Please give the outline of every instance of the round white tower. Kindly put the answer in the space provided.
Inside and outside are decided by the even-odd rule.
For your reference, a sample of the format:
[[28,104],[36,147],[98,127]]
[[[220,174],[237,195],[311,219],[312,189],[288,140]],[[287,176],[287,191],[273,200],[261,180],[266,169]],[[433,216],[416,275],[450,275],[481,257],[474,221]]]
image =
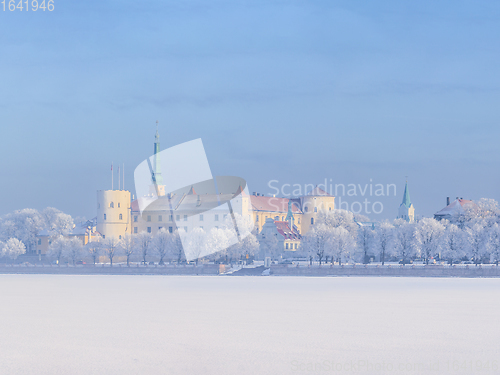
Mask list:
[[117,239],[121,239],[125,233],[131,234],[130,199],[130,192],[123,190],[99,190],[97,193],[97,230],[104,238],[113,237]]

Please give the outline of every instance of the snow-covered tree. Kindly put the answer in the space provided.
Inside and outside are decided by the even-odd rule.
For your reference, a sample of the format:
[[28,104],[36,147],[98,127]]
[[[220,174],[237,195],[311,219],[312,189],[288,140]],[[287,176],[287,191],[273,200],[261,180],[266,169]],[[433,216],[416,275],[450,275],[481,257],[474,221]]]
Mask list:
[[129,266],[130,262],[130,257],[135,253],[136,249],[134,245],[134,240],[132,236],[128,233],[126,233],[122,238],[119,245],[120,251],[126,256],[127,262],[127,266]]
[[394,235],[394,226],[387,221],[383,221],[377,229],[377,237],[379,258],[383,266],[385,264],[385,260],[387,256],[391,256],[393,253],[391,244],[393,243]]
[[3,256],[7,256],[13,259],[17,258],[20,255],[25,253],[26,251],[26,247],[23,242],[19,240],[16,238],[10,238],[10,239],[6,241],[6,242],[1,250],[2,257]]
[[102,251],[102,245],[100,242],[96,241],[91,241],[85,245],[85,248],[90,257],[93,259],[93,263],[95,266],[96,262],[96,261],[99,257]]
[[444,225],[432,218],[422,218],[416,225],[416,230],[417,240],[420,246],[421,251],[421,255],[423,259],[428,266],[429,263],[429,259],[434,256],[440,252],[441,238],[443,234],[444,230]]
[[491,256],[491,261],[495,263],[498,267],[500,260],[500,226],[496,223],[495,222],[489,230],[489,233],[488,246]]
[[357,247],[362,251],[363,263],[365,264],[369,263],[370,255],[374,254],[375,250],[375,246],[376,234],[372,228],[368,226],[363,226],[358,228],[357,235]]
[[[278,259],[281,254],[283,250],[280,245],[280,241],[278,240],[277,235],[271,235],[266,237],[259,240],[259,245],[260,253],[263,258],[269,257],[274,260]],[[303,244],[300,245],[303,246]]]
[[336,209],[329,211],[321,210],[318,214],[316,224],[323,224],[328,227],[332,228],[335,227],[342,227],[348,231],[355,238],[356,238],[358,227],[358,225],[355,221],[355,215],[351,212],[346,210],[340,209]]
[[60,235],[56,237],[55,237],[50,244],[48,250],[48,255],[53,257],[56,258],[58,264],[60,264],[61,259],[64,254],[65,251],[67,246],[67,240],[64,236]]
[[332,264],[334,258],[340,265],[350,261],[356,247],[356,242],[352,234],[348,230],[343,227],[338,227],[332,229],[328,238],[328,247],[331,251],[332,255]]
[[28,253],[32,252],[36,241],[36,236],[44,227],[44,222],[42,217],[38,211],[34,209],[22,209],[6,215],[0,221],[0,238],[6,240],[9,238],[16,238],[24,243],[26,246]]
[[418,239],[416,235],[415,225],[412,223],[407,223],[405,220],[399,219],[395,220],[394,241],[394,249],[396,253],[402,260],[403,265],[409,262],[411,258],[417,254],[419,249],[418,246]]
[[175,242],[174,235],[175,234],[169,233],[165,228],[161,228],[153,239],[152,246],[155,252],[159,258],[159,264],[162,265],[164,264],[164,259],[167,257],[172,255],[172,251],[174,250],[173,246],[173,242]]
[[145,265],[148,254],[151,247],[152,236],[148,233],[143,231],[135,236],[134,240],[135,244],[134,244],[137,250],[137,253],[141,255],[142,261]]
[[207,253],[207,234],[203,229],[198,227],[193,229],[187,233],[183,231],[180,234],[182,240],[185,256],[188,261],[195,260],[197,265],[199,259]]
[[66,235],[70,233],[74,226],[73,220],[70,215],[65,214],[58,210],[52,207],[48,207],[42,211],[42,216],[45,222],[45,228],[49,231],[50,235],[54,238],[60,235]]
[[301,245],[301,249],[310,256],[317,257],[320,265],[321,265],[324,258],[329,255],[328,251],[332,249],[331,245],[331,241],[333,234],[333,227],[327,225],[323,222],[319,222],[311,228],[302,238]]
[[485,253],[487,242],[487,232],[484,226],[484,222],[478,221],[473,225],[465,230],[467,235],[468,245],[468,254],[473,260],[476,266],[481,262],[482,258],[487,253]]
[[119,249],[119,241],[113,236],[106,238],[103,243],[103,246],[104,252],[109,259],[110,260],[110,264],[112,267],[113,263],[113,259]]
[[65,252],[67,257],[72,261],[73,265],[75,265],[76,261],[81,257],[83,246],[82,241],[76,237],[72,237],[71,239],[67,239],[66,244],[66,248]]
[[465,256],[466,252],[467,244],[465,235],[463,231],[457,225],[450,223],[445,223],[446,226],[443,235],[441,239],[442,257],[447,260],[450,264],[461,259]]

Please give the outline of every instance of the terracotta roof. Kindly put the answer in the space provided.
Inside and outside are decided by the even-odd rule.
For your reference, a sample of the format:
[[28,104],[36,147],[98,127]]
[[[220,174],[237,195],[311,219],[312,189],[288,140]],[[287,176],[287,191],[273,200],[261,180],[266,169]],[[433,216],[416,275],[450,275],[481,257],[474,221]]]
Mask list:
[[[270,197],[262,196],[255,196],[250,196],[253,210],[262,211],[266,211],[279,212],[288,213],[288,203],[289,199],[287,198]],[[302,213],[296,204],[292,204],[292,209],[293,213]]]
[[278,231],[285,239],[296,240],[300,240],[301,236],[295,226],[293,230],[290,229],[289,224],[287,221],[276,221],[274,222]]

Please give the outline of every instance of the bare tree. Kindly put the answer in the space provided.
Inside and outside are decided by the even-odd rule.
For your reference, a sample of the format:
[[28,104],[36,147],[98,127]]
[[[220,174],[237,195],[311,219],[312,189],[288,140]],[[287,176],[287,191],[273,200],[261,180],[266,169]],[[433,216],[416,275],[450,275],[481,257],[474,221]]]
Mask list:
[[105,252],[110,261],[110,265],[113,266],[113,258],[116,254],[118,250],[118,241],[115,237],[111,236],[112,237],[106,238],[106,239],[103,246]]
[[377,237],[380,250],[380,260],[383,266],[385,264],[385,260],[387,255],[391,255],[389,249],[391,249],[390,244],[392,243],[394,234],[394,226],[387,221],[383,221],[379,226],[377,232]]
[[326,225],[322,223],[318,223],[314,226],[303,236],[301,246],[304,251],[312,256],[317,256],[320,265],[322,264],[322,260],[328,254],[327,250],[331,249],[331,239],[333,235],[333,228]]
[[121,251],[126,257],[128,267],[130,264],[130,257],[134,254],[136,250],[136,246],[135,246],[133,237],[128,233],[126,233],[122,238],[119,245]]
[[146,264],[146,260],[151,247],[152,235],[146,232],[142,232],[135,236],[135,245],[138,252],[141,255],[142,261],[145,265]]
[[67,239],[66,244],[66,248],[65,252],[68,258],[72,261],[72,262],[74,266],[79,257],[80,258],[82,251],[82,241],[76,237],[74,237],[70,239]]
[[363,251],[363,263],[365,264],[369,263],[370,258],[370,254],[374,254],[375,236],[375,232],[371,227],[367,226],[363,226],[358,229],[357,239],[358,247]]
[[93,260],[93,264],[95,265],[98,258],[101,253],[102,249],[102,245],[100,242],[96,241],[91,241],[85,246],[86,250]]

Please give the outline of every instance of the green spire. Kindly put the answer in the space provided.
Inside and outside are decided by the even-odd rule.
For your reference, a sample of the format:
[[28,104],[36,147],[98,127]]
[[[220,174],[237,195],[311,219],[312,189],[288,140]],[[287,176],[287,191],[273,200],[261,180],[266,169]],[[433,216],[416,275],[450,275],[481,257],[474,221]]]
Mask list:
[[411,202],[409,193],[408,186],[407,182],[406,182],[404,194],[403,198],[402,205],[405,205],[408,209],[411,205]]
[[153,168],[154,174],[153,178],[156,183],[156,185],[163,185],[163,180],[161,175],[161,171],[160,156],[159,157],[160,149],[160,145],[158,127],[158,121],[156,121],[156,126],[157,126],[155,138],[154,149],[154,157],[153,159],[154,163]]
[[286,217],[286,221],[290,222],[291,221],[290,229],[294,230],[293,229],[292,227],[294,223],[294,219],[292,209],[292,202],[290,199],[288,202],[288,212]]

